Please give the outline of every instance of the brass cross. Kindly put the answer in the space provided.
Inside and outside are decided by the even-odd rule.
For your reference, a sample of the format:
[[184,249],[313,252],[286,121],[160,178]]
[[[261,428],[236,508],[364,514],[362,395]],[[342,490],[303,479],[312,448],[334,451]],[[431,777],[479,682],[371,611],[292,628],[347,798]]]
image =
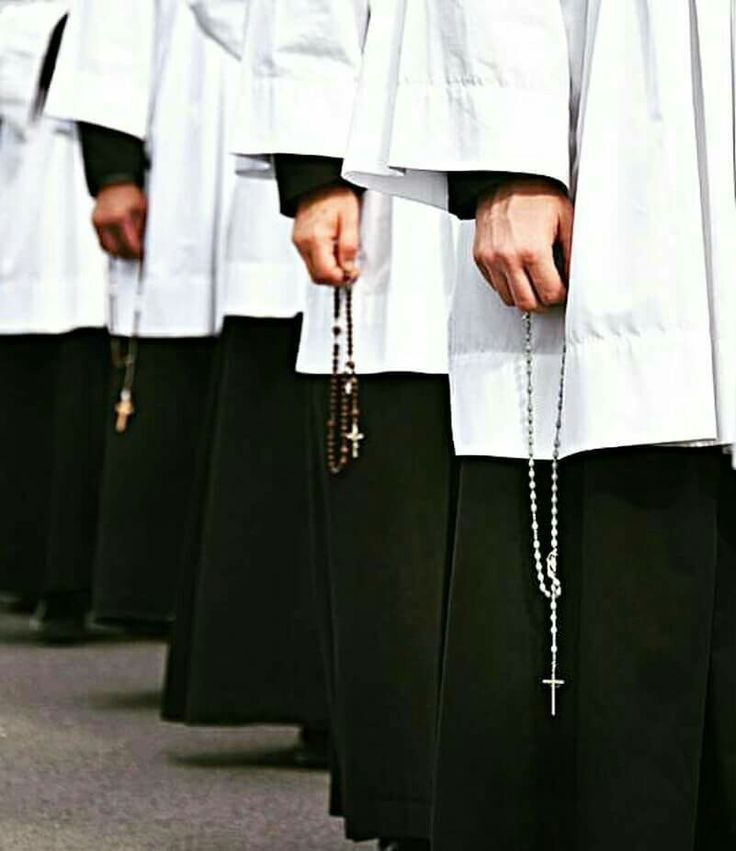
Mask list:
[[130,391],[123,390],[120,397],[120,401],[116,404],[115,409],[117,416],[115,427],[116,433],[121,434],[126,433],[129,419],[135,414],[135,409]]

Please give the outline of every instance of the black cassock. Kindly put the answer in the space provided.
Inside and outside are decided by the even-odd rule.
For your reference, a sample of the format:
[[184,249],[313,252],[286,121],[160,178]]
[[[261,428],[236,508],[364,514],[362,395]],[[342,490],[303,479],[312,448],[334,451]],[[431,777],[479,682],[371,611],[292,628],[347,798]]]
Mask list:
[[89,602],[97,522],[97,500],[101,467],[109,357],[109,345],[106,332],[100,329],[80,329],[60,335],[23,335],[0,338],[0,372],[6,400],[0,418],[0,432],[5,454],[0,481],[2,505],[2,554],[0,558],[0,589],[33,600],[54,597],[75,598],[82,608]]
[[333,814],[344,816],[348,836],[358,841],[374,837],[425,838],[429,836],[442,642],[455,505],[455,467],[450,438],[448,389],[446,376],[394,375],[361,377],[362,430],[367,434],[361,458],[338,477],[328,474],[324,448],[330,379],[312,378],[312,439],[315,447],[314,496],[318,537],[315,561],[326,641],[336,762],[333,779]]
[[0,338],[0,384],[3,388],[4,403],[0,409],[0,444],[3,448],[3,462],[0,466],[0,591],[35,600],[39,594],[45,567],[49,504],[49,484],[53,461],[53,431],[56,355],[60,338],[49,335],[11,335]]
[[[330,378],[312,377],[310,428],[315,536],[315,564],[327,669],[334,751],[332,813],[344,817],[347,836],[356,840],[383,838],[428,839],[430,830],[437,705],[455,500],[455,462],[451,445],[448,383],[446,376],[397,374],[361,376],[361,429],[366,435],[360,458],[338,476],[329,475],[325,450]],[[313,190],[346,183],[340,178],[341,161],[322,157],[279,155],[275,160],[283,213],[294,216],[301,198]],[[333,341],[324,339],[326,357]]]
[[139,339],[134,392],[135,413],[123,434],[115,433],[115,406],[122,382],[122,371],[114,368],[105,405],[107,426],[99,498],[99,523],[94,573],[92,608],[95,619],[104,623],[126,625],[159,625],[173,619],[198,451],[206,423],[206,402],[215,343],[212,339]]
[[200,451],[198,483],[193,501],[182,585],[167,672],[164,717],[193,724],[272,722],[319,725],[326,723],[327,707],[311,568],[306,439],[306,381],[294,372],[300,320],[228,317],[218,347],[210,397],[207,434]]
[[[461,468],[459,510],[441,710],[433,851],[461,851],[490,848],[536,851],[726,851],[736,846],[736,473],[719,449],[644,448],[593,453],[563,462],[561,469],[561,676],[566,682],[558,694],[558,718],[550,718],[550,692],[542,683],[549,670],[549,621],[533,570],[526,463],[495,459],[463,459]],[[540,494],[549,493],[549,469],[540,464]],[[540,517],[549,517],[548,498]]]

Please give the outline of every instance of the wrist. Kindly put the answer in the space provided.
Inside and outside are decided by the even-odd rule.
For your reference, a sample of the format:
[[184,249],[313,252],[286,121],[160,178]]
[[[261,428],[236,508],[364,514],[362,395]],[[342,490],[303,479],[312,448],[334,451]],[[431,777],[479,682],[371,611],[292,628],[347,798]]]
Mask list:
[[122,188],[133,189],[142,192],[142,189],[135,176],[129,174],[121,173],[119,174],[111,174],[100,180],[97,190],[97,197],[106,190],[114,188]]
[[477,209],[492,203],[502,197],[516,194],[523,195],[557,195],[568,196],[566,187],[556,179],[540,175],[514,174],[509,174],[497,180],[478,196]]
[[317,188],[306,193],[298,200],[297,207],[297,215],[306,208],[322,203],[328,203],[332,201],[341,201],[347,199],[351,200],[360,198],[360,193],[351,185],[345,181],[341,181],[330,185]]

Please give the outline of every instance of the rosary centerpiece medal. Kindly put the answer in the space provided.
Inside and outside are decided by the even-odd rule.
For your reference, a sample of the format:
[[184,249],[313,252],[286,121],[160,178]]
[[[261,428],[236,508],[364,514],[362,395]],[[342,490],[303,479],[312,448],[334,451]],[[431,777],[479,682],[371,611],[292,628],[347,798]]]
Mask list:
[[531,314],[524,314],[525,332],[526,390],[529,492],[534,565],[539,589],[548,602],[549,610],[550,645],[550,676],[542,680],[543,685],[551,689],[551,717],[557,716],[557,692],[566,682],[558,675],[559,637],[559,602],[563,591],[558,572],[559,550],[559,466],[565,382],[566,356],[566,343],[563,341],[551,470],[550,549],[545,559],[541,551],[537,490],[535,444],[534,367],[533,319]]
[[[332,367],[329,398],[329,411],[327,425],[327,460],[329,472],[333,475],[338,475],[345,470],[350,463],[360,457],[361,445],[365,437],[360,428],[360,384],[356,369],[354,357],[353,296],[353,284],[334,288],[333,303],[333,333]],[[345,348],[345,357],[343,365],[343,339]]]

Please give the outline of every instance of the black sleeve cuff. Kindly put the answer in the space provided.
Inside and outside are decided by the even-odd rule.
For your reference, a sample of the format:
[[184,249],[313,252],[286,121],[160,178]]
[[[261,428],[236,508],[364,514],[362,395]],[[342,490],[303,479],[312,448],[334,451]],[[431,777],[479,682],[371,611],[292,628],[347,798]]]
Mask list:
[[145,180],[146,162],[144,143],[139,139],[121,132],[91,124],[79,123],[79,129],[87,183],[90,192],[95,198],[104,187],[116,184],[131,182],[142,188]]
[[478,201],[483,196],[493,192],[505,182],[521,175],[507,172],[450,172],[448,176],[448,187],[449,191],[448,202],[449,212],[461,219],[475,219]]
[[318,190],[339,187],[350,188],[359,195],[364,191],[341,177],[342,159],[308,155],[278,154],[274,157],[275,170],[279,191],[281,211],[284,216],[295,217],[300,203],[307,195]]
[[513,180],[528,179],[546,180],[563,191],[567,191],[563,184],[552,178],[544,178],[538,175],[522,173],[506,172],[456,172],[448,174],[448,204],[449,212],[461,219],[475,219],[478,202],[480,198],[496,191],[505,183]]

